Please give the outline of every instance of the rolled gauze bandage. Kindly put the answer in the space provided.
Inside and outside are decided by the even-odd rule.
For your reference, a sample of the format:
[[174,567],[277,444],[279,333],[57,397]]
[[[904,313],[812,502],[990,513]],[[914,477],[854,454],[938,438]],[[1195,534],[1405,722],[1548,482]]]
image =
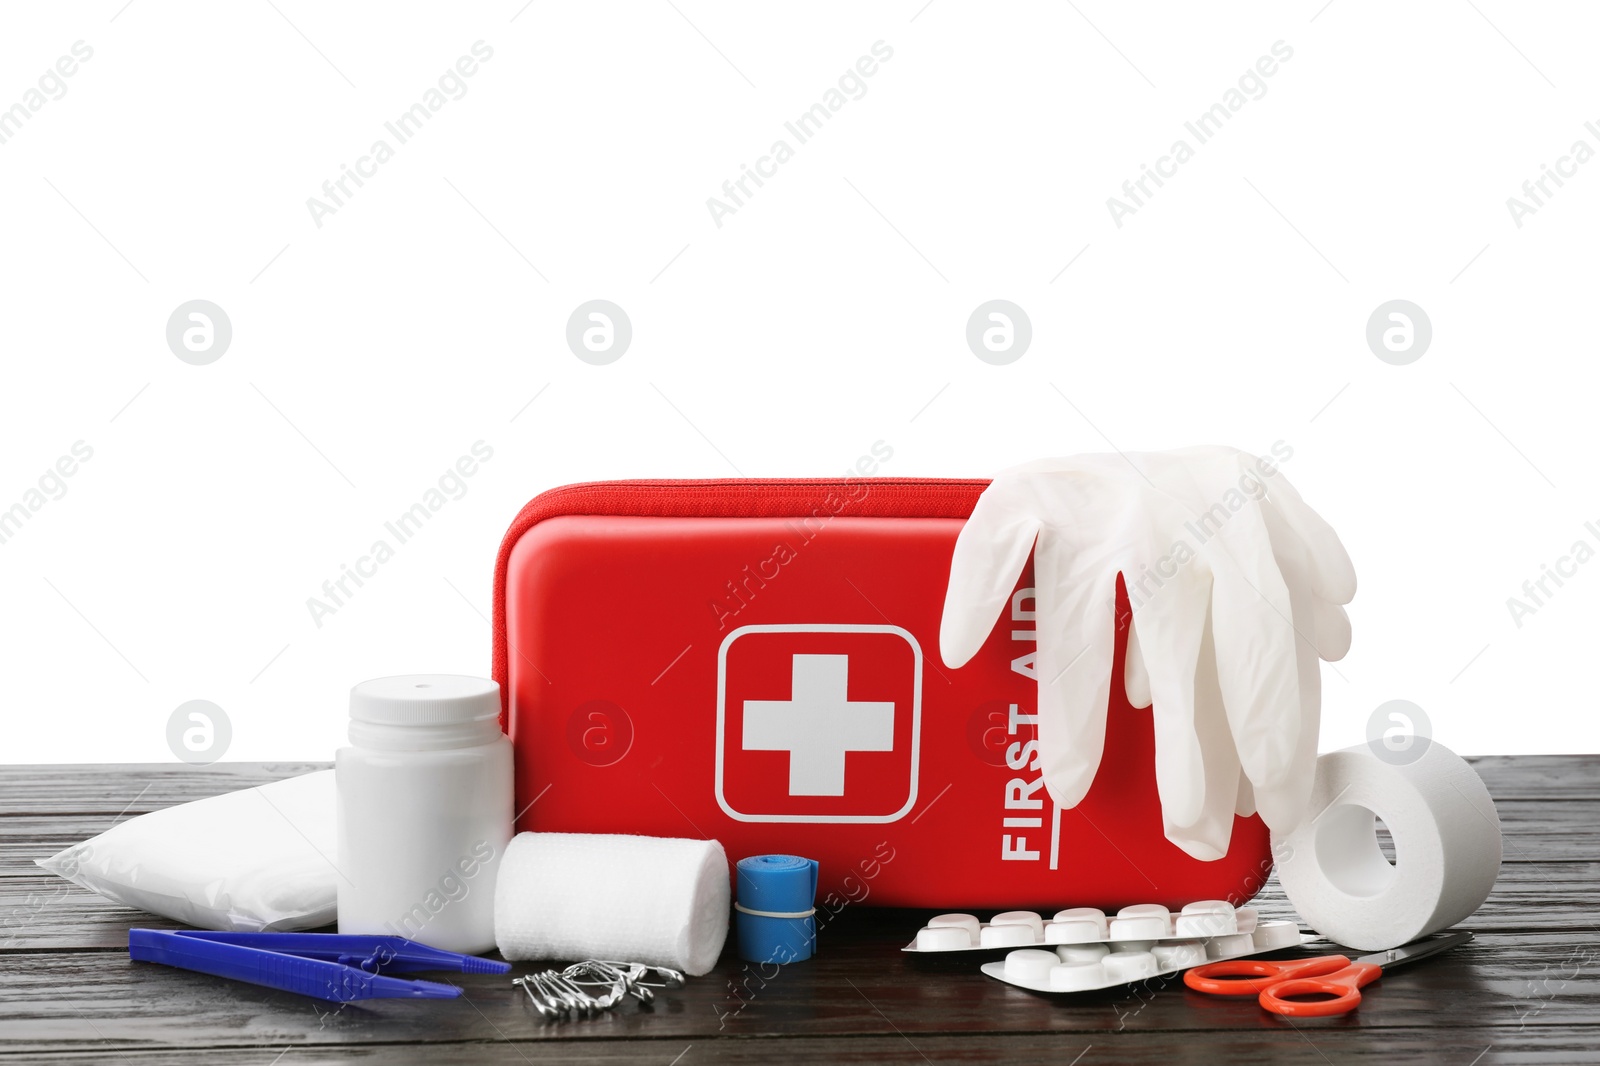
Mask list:
[[736,911],[737,946],[740,958],[753,962],[781,964],[809,959],[814,952],[816,936],[814,906],[819,866],[815,860],[789,855],[761,855],[741,859],[736,865],[737,894]]
[[[1272,834],[1279,878],[1288,899],[1309,925],[1336,943],[1367,952],[1388,949],[1448,927],[1471,915],[1485,901],[1496,879],[1503,850],[1498,817],[1487,788],[1468,764],[1440,743],[1422,740],[1426,748],[1412,762],[1387,762],[1363,744],[1319,757],[1307,819],[1287,835]],[[1392,866],[1378,847],[1375,819],[1381,819],[1392,837],[1395,859]]]
[[501,954],[508,960],[545,959],[571,961],[589,959],[632,961],[671,967],[702,976],[715,965],[727,935],[730,905],[729,871],[724,850],[718,841],[615,835],[522,832],[513,838],[502,860],[495,889],[495,935]]

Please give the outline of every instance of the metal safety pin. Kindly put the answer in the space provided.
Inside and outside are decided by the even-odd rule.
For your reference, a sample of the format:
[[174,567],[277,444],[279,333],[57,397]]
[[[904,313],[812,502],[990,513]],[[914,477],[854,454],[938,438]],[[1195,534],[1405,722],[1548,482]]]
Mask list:
[[[586,960],[572,965],[561,971],[549,970],[512,979],[513,985],[521,987],[529,1001],[545,1020],[554,1021],[576,1014],[583,1017],[590,1017],[613,1008],[625,997],[632,996],[645,1006],[655,1001],[654,988],[677,988],[687,981],[683,973],[669,967],[610,960]],[[596,995],[584,987],[608,989],[604,994]],[[659,977],[658,981],[646,980],[651,976]]]
[[532,986],[537,983],[537,975],[528,975],[512,979],[512,984],[521,987],[531,1004],[540,1014],[544,1018],[549,1021],[559,1020],[563,1013],[544,999],[542,993],[536,995]]
[[[601,960],[589,960],[569,967],[564,973],[578,984],[609,985],[619,1000],[622,994],[631,995],[643,1004],[652,1004],[655,996],[648,984],[642,980],[647,970],[642,964],[627,964],[625,969],[617,964]],[[594,980],[584,980],[590,977]]]
[[662,980],[658,983],[640,981],[641,984],[650,984],[654,987],[677,988],[686,984],[686,975],[680,971],[665,966],[614,960],[592,960],[605,965],[631,969],[637,968],[647,973],[656,973]]

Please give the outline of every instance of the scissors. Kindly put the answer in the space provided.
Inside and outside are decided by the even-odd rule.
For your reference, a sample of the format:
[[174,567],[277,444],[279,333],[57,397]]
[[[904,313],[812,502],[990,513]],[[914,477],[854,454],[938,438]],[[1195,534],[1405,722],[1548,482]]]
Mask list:
[[[1224,996],[1258,996],[1262,1009],[1283,1016],[1312,1017],[1342,1015],[1355,1009],[1362,999],[1359,989],[1377,979],[1386,967],[1417,961],[1454,948],[1473,940],[1472,932],[1462,931],[1418,939],[1399,947],[1353,959],[1341,954],[1278,962],[1244,959],[1205,964],[1186,971],[1184,979],[1186,986],[1201,993]],[[1331,996],[1331,999],[1301,999],[1308,996]]]

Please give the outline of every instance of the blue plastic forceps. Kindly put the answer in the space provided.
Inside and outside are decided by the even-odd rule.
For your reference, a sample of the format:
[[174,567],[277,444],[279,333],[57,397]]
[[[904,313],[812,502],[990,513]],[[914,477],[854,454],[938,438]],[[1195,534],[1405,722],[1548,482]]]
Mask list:
[[132,960],[151,962],[242,981],[335,1002],[380,998],[453,998],[462,994],[459,987],[439,982],[394,978],[381,971],[405,973],[430,970],[450,970],[465,973],[495,974],[509,972],[510,964],[429,947],[402,937],[308,933],[247,933],[133,928],[129,933],[129,952]]

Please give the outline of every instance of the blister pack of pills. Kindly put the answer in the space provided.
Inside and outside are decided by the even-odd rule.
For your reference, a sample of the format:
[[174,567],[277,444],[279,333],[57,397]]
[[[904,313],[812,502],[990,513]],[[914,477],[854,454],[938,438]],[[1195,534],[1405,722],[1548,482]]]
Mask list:
[[1005,960],[983,964],[982,972],[1001,981],[1038,991],[1071,992],[1105,988],[1177,972],[1193,966],[1299,945],[1305,941],[1294,921],[1259,921],[1253,908],[1235,908],[1225,901],[1209,900],[1189,904],[1176,914],[1157,904],[1125,906],[1114,917],[1094,908],[1075,908],[1057,912],[1051,919],[1030,911],[1003,912],[984,924],[968,913],[935,916],[904,951],[933,953],[1012,948]]

